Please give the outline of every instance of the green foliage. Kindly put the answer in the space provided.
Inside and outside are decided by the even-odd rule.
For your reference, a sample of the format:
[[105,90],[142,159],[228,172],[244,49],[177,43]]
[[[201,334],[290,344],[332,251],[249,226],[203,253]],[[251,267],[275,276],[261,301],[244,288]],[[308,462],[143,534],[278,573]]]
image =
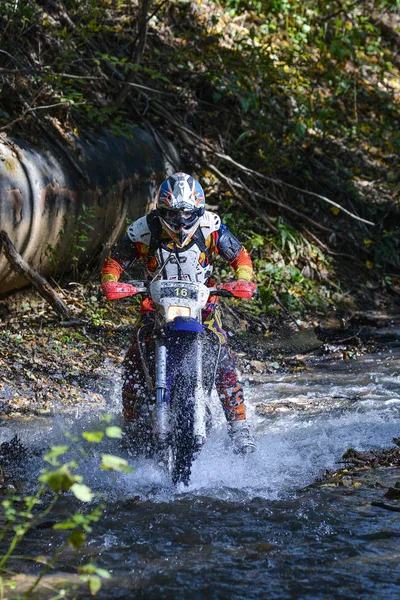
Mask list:
[[32,2],[21,2],[17,0],[4,0],[2,4],[2,12],[5,17],[10,21],[7,22],[13,22],[13,21],[24,24],[28,24],[31,20],[33,16],[34,12],[34,7]]
[[[280,217],[276,223],[277,233],[267,232],[263,234],[252,230],[257,224],[244,213],[237,213],[231,200],[226,200],[224,204],[224,221],[236,235],[245,241],[247,248],[251,254],[255,266],[262,311],[279,312],[281,308],[277,304],[277,296],[287,309],[295,313],[302,313],[313,310],[328,311],[332,303],[333,290],[337,290],[337,285],[326,281],[326,274],[330,266],[330,262],[321,250],[300,233],[295,231]],[[222,277],[228,277],[228,272],[224,269],[220,272]]]
[[[78,452],[82,458],[87,455],[87,449],[79,445],[79,439],[69,435],[70,440],[74,440],[74,446],[68,445],[53,446],[42,458],[49,466],[42,469],[35,493],[27,495],[11,493],[2,502],[4,524],[0,533],[0,540],[7,548],[0,560],[0,598],[12,600],[9,590],[15,589],[16,585],[9,573],[8,563],[14,558],[15,552],[27,533],[50,514],[56,521],[52,529],[61,535],[62,539],[51,558],[46,560],[46,565],[27,590],[19,599],[31,597],[31,593],[37,593],[39,584],[48,571],[55,566],[67,547],[77,550],[86,543],[87,536],[102,516],[103,506],[98,503],[99,497],[83,481],[83,477],[76,472],[80,465],[75,459],[65,460],[71,451]],[[110,577],[109,572],[91,563],[78,567],[81,585],[87,584],[92,595],[96,595],[102,587],[102,580]],[[65,494],[69,494],[80,503],[91,503],[97,499],[97,504],[92,510],[84,512],[79,504],[77,510],[62,520],[54,509]],[[110,418],[105,418],[105,431],[95,432],[83,432],[82,437],[88,444],[99,443],[105,436],[116,439],[122,435],[119,427],[108,425]],[[106,471],[128,472],[132,470],[123,458],[102,453],[99,468]],[[64,596],[69,591],[76,591],[78,586],[74,586],[69,590],[64,590]]]
[[102,457],[101,468],[107,471],[109,470],[120,471],[128,473],[132,471],[132,470],[128,465],[127,461],[117,456],[107,454],[103,454]]
[[[130,135],[130,123],[145,118],[157,130],[163,126],[176,143],[174,128],[163,122],[160,105],[213,146],[260,173],[324,194],[382,224],[371,235],[373,247],[363,246],[364,232],[353,223],[343,224],[343,220],[317,201],[305,203],[300,194],[286,195],[280,205],[288,204],[326,227],[322,236],[312,226],[308,229],[330,248],[331,239],[341,238],[341,248],[350,244],[349,253],[358,253],[366,266],[384,273],[397,267],[396,222],[381,222],[398,190],[396,159],[400,147],[399,74],[396,45],[398,0],[383,0],[340,3],[335,0],[225,0],[154,2],[144,51],[138,61],[134,59],[139,36],[140,4],[105,0],[69,0],[64,3],[70,23],[58,7],[49,8],[46,3],[29,0],[22,2],[5,1],[0,29],[2,48],[12,56],[0,55],[7,67],[28,69],[39,63],[39,73],[22,72],[14,81],[19,94],[27,94],[26,77],[30,80],[28,104],[43,85],[38,103],[52,107],[45,112],[66,130],[78,132],[87,128],[109,127],[118,135]],[[306,224],[280,207],[259,200],[260,211],[268,213],[280,234],[261,243],[259,227],[251,226],[253,239],[245,240],[258,260],[278,264],[268,253],[279,250],[287,267],[291,262],[300,273],[286,269],[287,277],[275,276],[298,292],[303,284],[306,297],[320,286],[321,297],[327,297],[326,276],[319,277],[321,260],[313,257],[315,245],[307,246],[307,240],[316,238],[305,233]],[[75,280],[78,261],[86,251],[88,226],[94,222],[85,206],[72,245]],[[17,44],[30,52],[37,43],[26,46],[21,34],[27,29],[45,34],[41,55],[26,60],[22,52],[13,57]],[[235,228],[240,238],[249,225],[248,217],[235,211]],[[129,99],[119,106],[121,83],[128,75],[132,86]],[[0,125],[6,125],[18,104],[11,100],[0,113]],[[92,323],[99,324],[107,315],[91,307]],[[48,249],[48,256],[56,263],[59,245]],[[278,224],[282,214],[292,233]],[[303,255],[295,256],[299,239]],[[304,276],[307,262],[313,276]],[[215,191],[217,202],[221,199],[221,189]]]

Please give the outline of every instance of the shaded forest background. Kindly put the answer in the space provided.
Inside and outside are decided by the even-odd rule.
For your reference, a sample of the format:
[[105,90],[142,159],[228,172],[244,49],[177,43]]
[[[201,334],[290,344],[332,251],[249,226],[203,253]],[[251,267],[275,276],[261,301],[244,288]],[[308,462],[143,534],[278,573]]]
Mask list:
[[209,208],[221,211],[225,221],[251,251],[257,270],[260,299],[255,311],[328,314],[334,306],[343,316],[358,309],[376,309],[399,299],[400,231],[399,196],[400,104],[400,0],[353,1],[337,0],[202,1],[54,0],[0,0],[0,135],[34,139],[45,129],[60,142],[70,144],[70,136],[108,128],[118,135],[128,135],[132,122],[145,127],[157,140],[160,133],[178,147],[184,168],[198,177],[204,186]]

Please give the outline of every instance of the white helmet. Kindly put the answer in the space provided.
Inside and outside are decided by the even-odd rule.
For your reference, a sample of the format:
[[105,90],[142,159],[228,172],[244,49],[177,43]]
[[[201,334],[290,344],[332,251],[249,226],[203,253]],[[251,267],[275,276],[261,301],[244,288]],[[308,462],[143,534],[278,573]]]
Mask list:
[[189,175],[182,172],[178,172],[167,178],[160,186],[157,197],[157,205],[158,213],[162,226],[179,247],[183,247],[189,242],[199,225],[199,219],[204,214],[205,208],[205,199],[203,190],[199,182]]

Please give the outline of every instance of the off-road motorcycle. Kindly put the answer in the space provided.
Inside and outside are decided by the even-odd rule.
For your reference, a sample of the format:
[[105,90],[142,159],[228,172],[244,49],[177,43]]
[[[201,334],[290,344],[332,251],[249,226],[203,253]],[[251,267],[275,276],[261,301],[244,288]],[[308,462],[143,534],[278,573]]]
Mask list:
[[106,284],[114,286],[116,299],[144,293],[151,298],[155,306],[154,325],[144,325],[137,330],[137,340],[149,390],[155,399],[154,405],[142,407],[147,413],[147,417],[135,419],[137,440],[142,448],[156,450],[159,461],[163,463],[170,473],[174,484],[181,482],[188,486],[193,461],[205,442],[211,426],[211,413],[209,404],[220,354],[220,342],[218,336],[202,326],[202,311],[208,302],[210,295],[231,297],[250,298],[253,292],[246,283],[240,281],[227,283],[211,288],[199,282],[159,279],[151,282],[141,281]]

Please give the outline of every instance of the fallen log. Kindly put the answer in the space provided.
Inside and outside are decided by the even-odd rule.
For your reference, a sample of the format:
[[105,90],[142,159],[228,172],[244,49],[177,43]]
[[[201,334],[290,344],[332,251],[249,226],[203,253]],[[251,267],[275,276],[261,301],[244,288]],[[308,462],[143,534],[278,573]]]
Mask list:
[[63,319],[71,319],[71,314],[69,309],[62,299],[56,293],[44,277],[28,265],[28,264],[17,251],[6,232],[3,229],[0,233],[0,250],[2,250],[13,269],[25,277],[28,281],[32,283],[39,293],[53,308],[58,315]]

